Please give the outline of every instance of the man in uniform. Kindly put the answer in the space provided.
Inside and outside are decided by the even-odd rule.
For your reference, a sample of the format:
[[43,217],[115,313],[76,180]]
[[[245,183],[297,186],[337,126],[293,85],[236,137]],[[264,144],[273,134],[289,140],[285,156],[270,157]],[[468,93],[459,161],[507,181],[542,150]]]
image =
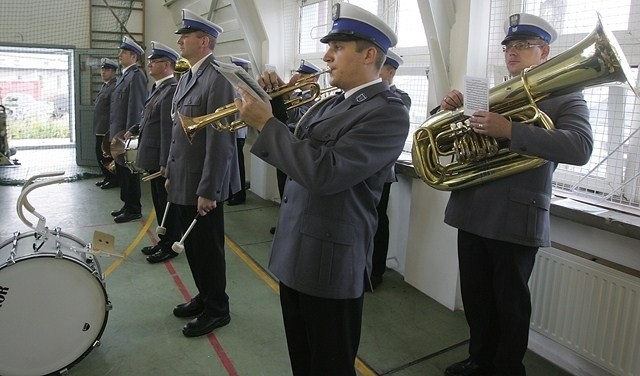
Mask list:
[[[132,38],[124,36],[118,57],[122,70],[122,74],[116,82],[114,90],[111,96],[110,121],[109,137],[111,142],[115,137],[122,137],[127,130],[140,122],[145,100],[147,96],[147,79],[144,72],[135,64],[144,51]],[[129,168],[116,163],[116,173],[121,190],[120,199],[124,204],[120,209],[110,212],[117,224],[141,218],[141,199],[140,180],[138,174],[133,174]]]
[[[558,163],[582,165],[588,162],[593,148],[593,138],[589,121],[589,112],[581,91],[539,101],[537,105],[554,122],[554,130],[510,120],[500,114],[487,111],[476,111],[469,120],[473,131],[508,143],[509,149],[520,154],[542,158],[549,161],[542,166],[468,188],[452,191],[445,213],[445,222],[458,229],[458,255],[462,298],[466,318],[470,329],[469,358],[448,367],[444,373],[449,376],[486,375],[502,375],[517,376],[526,374],[522,361],[527,349],[531,311],[531,303],[528,281],[532,272],[538,247],[549,246],[551,187],[553,173]],[[505,38],[502,42],[506,66],[511,76],[517,77],[526,68],[544,63],[549,57],[551,44],[558,35],[549,23],[535,15],[521,13],[512,15],[505,23]],[[441,102],[440,109],[449,110],[461,107],[463,103],[462,93],[453,89]]]
[[[95,100],[93,122],[96,138],[95,151],[99,167],[103,175],[103,179],[95,184],[102,189],[110,189],[118,186],[117,176],[115,174],[115,163],[109,156],[105,156],[102,146],[104,139],[109,131],[110,121],[110,111],[111,95],[114,89],[117,78],[116,76],[118,65],[115,61],[104,57],[101,61],[101,76],[103,84]],[[113,169],[108,167],[109,163],[113,163]]]
[[[374,239],[374,249],[372,262],[371,285],[369,288],[372,292],[383,280],[383,275],[386,269],[386,261],[388,253],[389,243],[389,220],[387,212],[390,190],[392,182],[387,182],[384,186],[383,193],[380,202],[377,207],[378,217],[378,224],[376,233]],[[388,50],[385,62],[380,72],[380,76],[389,86],[389,90],[401,99],[408,111],[411,105],[411,98],[407,93],[397,88],[393,81],[397,70],[405,61],[391,49]]]
[[[164,175],[171,142],[172,122],[171,116],[172,100],[178,83],[174,75],[175,64],[180,55],[174,50],[160,42],[151,41],[151,53],[148,57],[148,67],[150,76],[155,80],[152,90],[145,103],[144,110],[140,124],[129,129],[130,133],[125,135],[125,139],[132,135],[138,135],[138,148],[135,162],[138,168],[152,174],[160,172],[160,176],[150,180],[150,187],[157,220],[159,224],[164,216],[167,200],[167,194]],[[142,248],[142,253],[148,255],[147,261],[151,263],[158,263],[175,257],[179,255],[171,249],[173,243],[179,240],[181,236],[181,230],[176,220],[175,211],[170,207],[165,220],[166,233],[159,235],[159,242],[155,245]]]
[[180,227],[186,230],[196,217],[197,221],[185,240],[184,246],[191,271],[199,293],[188,302],[176,306],[172,312],[178,317],[195,317],[183,327],[182,333],[188,337],[204,335],[230,322],[229,305],[226,289],[226,272],[224,242],[224,225],[223,202],[240,189],[235,133],[219,132],[208,126],[196,133],[191,141],[187,138],[180,121],[178,114],[190,117],[195,117],[213,113],[216,109],[234,102],[234,88],[215,68],[213,52],[217,38],[222,31],[221,27],[183,8],[181,28],[176,33],[180,35],[178,42],[182,56],[190,62],[191,70],[181,76],[173,101],[174,122],[171,145],[166,169],[168,200],[177,210]]
[[[295,134],[273,116],[270,103],[257,100],[241,89],[242,98],[235,101],[242,119],[260,132],[250,152],[286,173],[289,178],[285,186],[276,233],[273,240],[269,268],[280,281],[280,298],[293,375],[355,375],[354,363],[360,340],[364,288],[371,270],[371,258],[377,219],[376,208],[381,196],[384,183],[393,180],[393,166],[404,145],[409,128],[409,115],[401,100],[391,93],[379,76],[388,48],[396,44],[397,38],[391,28],[375,15],[348,3],[335,4],[332,30],[320,40],[329,46],[323,58],[331,70],[331,85],[345,91],[312,107],[298,124]],[[261,78],[267,89],[279,84],[275,72],[266,72]]]

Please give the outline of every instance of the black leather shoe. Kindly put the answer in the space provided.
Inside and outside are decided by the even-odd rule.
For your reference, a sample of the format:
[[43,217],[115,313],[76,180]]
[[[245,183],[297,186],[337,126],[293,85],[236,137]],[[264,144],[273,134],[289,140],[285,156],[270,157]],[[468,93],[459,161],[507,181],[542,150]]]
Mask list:
[[107,178],[102,180],[95,183],[96,186],[100,187],[108,182]]
[[204,310],[200,315],[189,322],[184,326],[182,330],[183,334],[187,337],[194,337],[201,336],[207,334],[211,332],[215,329],[227,325],[231,320],[228,314],[224,316],[220,317],[213,316]]
[[139,219],[142,217],[140,213],[127,213],[125,212],[115,217],[114,220],[117,223],[121,223],[128,222],[134,220]]
[[111,216],[116,217],[124,213],[125,212],[125,208],[123,205],[123,207],[117,210],[115,210],[111,211]]
[[178,306],[174,307],[173,312],[174,316],[184,318],[196,316],[200,315],[204,310],[204,304],[199,301],[195,299],[192,299],[188,302],[177,305]]
[[445,376],[490,376],[492,373],[491,367],[480,365],[470,358],[465,360],[454,364],[450,366],[445,369]]
[[105,190],[107,189],[114,188],[119,186],[118,183],[111,181],[110,181],[100,186],[100,188]]
[[171,250],[167,250],[161,249],[155,253],[151,255],[146,258],[149,263],[159,263],[173,258],[179,255],[175,252]]
[[236,194],[237,195],[232,196],[232,198],[227,201],[227,203],[229,206],[233,206],[237,205],[242,204],[246,201],[246,197]]
[[148,256],[153,254],[160,250],[162,248],[158,245],[155,245],[151,246],[146,246],[141,249],[141,251],[143,254]]

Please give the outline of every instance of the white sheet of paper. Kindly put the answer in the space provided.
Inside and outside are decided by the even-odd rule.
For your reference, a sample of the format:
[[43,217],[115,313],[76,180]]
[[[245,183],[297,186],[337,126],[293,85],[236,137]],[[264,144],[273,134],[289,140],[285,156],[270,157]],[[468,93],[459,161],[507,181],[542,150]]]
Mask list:
[[464,115],[470,116],[475,112],[481,110],[489,111],[489,86],[487,78],[465,76],[464,87]]

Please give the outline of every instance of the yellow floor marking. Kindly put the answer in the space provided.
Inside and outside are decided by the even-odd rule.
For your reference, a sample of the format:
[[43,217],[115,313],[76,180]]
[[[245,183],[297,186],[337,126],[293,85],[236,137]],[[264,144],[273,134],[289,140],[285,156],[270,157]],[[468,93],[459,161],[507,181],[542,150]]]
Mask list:
[[133,251],[138,245],[142,239],[146,234],[152,223],[156,219],[155,210],[152,210],[139,233],[137,234],[135,239],[129,245],[124,252],[122,258],[118,258],[106,269],[105,273],[105,278],[110,275],[113,271],[121,265],[124,261]]

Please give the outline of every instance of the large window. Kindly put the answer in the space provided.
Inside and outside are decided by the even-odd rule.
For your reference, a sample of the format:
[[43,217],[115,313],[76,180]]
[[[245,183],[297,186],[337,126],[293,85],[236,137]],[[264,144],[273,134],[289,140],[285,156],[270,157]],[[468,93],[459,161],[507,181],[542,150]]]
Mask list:
[[[428,88],[428,82],[427,75],[429,63],[429,56],[427,46],[427,41],[417,0],[351,0],[344,1],[363,8],[377,15],[395,30],[398,37],[398,44],[393,50],[404,59],[405,63],[398,69],[393,83],[400,89],[407,92],[412,100],[412,106],[410,111],[411,127],[405,147],[405,151],[410,151],[413,132],[424,122],[428,114],[427,102]],[[331,29],[331,7],[338,1],[324,0],[317,1],[309,0],[299,4],[298,39],[298,51],[294,52],[292,59],[294,64],[301,59],[307,59],[320,66],[324,66],[322,59],[327,46],[319,41]]]
[[[636,214],[640,213],[640,110],[640,99],[635,98],[632,91],[621,85],[608,85],[585,90],[584,95],[590,109],[590,117],[594,138],[594,150],[590,161],[584,166],[573,166],[561,164],[554,175],[555,194],[567,195],[604,206]],[[613,32],[629,62],[637,64],[640,59],[640,49],[637,37],[640,33],[637,10],[633,13],[630,0],[613,1],[603,0],[527,0],[520,2],[521,6],[511,6],[514,2],[506,0],[492,0],[490,46],[498,46],[489,53],[488,67],[490,79],[495,83],[500,82],[506,74],[502,54],[498,47],[504,35],[503,23],[509,14],[522,11],[542,16],[554,26],[559,34],[559,38],[552,46],[552,56],[567,50],[584,38],[595,28],[597,21],[596,11],[601,14],[606,27]],[[636,65],[631,70],[630,84],[638,87],[638,70]]]

